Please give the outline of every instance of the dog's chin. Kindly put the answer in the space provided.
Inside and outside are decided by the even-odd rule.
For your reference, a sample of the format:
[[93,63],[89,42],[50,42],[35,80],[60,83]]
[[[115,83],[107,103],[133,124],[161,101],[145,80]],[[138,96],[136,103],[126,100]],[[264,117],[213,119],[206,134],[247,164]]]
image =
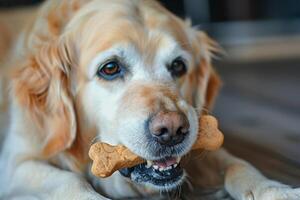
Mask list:
[[155,190],[166,191],[170,191],[174,190],[183,183],[185,176],[184,169],[180,165],[180,159],[172,157],[174,158],[166,158],[162,160],[156,161],[149,161],[130,168],[124,168],[119,170],[122,175],[126,177],[139,184],[146,185],[144,186],[150,187]]

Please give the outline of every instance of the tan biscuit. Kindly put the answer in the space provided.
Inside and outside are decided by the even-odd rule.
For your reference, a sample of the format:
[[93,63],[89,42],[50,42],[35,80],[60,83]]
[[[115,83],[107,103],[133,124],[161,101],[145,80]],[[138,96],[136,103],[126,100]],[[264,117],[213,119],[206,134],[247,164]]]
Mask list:
[[[92,168],[91,170],[94,175],[102,178],[107,177],[111,175],[116,171],[122,168],[129,168],[142,163],[146,161],[145,160],[132,152],[126,147],[122,145],[113,146],[106,143],[98,142],[91,146],[89,153],[90,158],[93,160]],[[191,150],[206,150],[210,151],[217,150],[222,144],[224,139],[223,134],[219,131],[218,126],[218,122],[213,116],[205,115],[200,118],[199,123],[199,130],[198,137],[193,146]]]

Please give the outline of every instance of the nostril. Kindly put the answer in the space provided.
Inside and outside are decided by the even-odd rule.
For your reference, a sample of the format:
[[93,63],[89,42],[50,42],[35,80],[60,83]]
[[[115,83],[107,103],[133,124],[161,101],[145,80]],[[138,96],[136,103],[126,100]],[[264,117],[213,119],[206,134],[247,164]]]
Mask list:
[[188,129],[187,128],[179,127],[176,132],[176,135],[186,135],[188,133]]
[[169,129],[166,127],[157,127],[154,129],[151,130],[153,131],[150,130],[152,134],[156,137],[159,137],[169,134]]
[[177,131],[176,130],[176,135],[180,135],[183,134],[182,127],[179,127]]
[[158,136],[160,136],[168,134],[169,130],[168,132],[168,128],[164,127],[163,126],[160,130],[160,132]]
[[184,139],[185,135],[181,134],[179,135],[177,135],[173,137],[172,144],[175,145],[181,143]]

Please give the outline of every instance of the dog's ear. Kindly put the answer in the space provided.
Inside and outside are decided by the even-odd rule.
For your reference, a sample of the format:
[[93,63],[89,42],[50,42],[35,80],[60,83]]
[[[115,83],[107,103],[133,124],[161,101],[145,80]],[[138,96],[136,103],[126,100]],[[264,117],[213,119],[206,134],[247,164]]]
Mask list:
[[215,70],[213,68],[210,73],[209,79],[207,84],[205,98],[204,108],[211,110],[214,104],[215,99],[219,91],[221,84],[221,80],[219,76]]
[[192,105],[199,111],[203,110],[204,112],[209,111],[212,107],[216,96],[218,92],[221,85],[221,81],[218,75],[211,65],[211,59],[215,52],[219,52],[219,48],[218,44],[203,32],[197,30],[193,48],[195,56],[197,59],[195,66],[187,75],[182,85],[182,89],[184,96],[188,102]]
[[41,156],[46,157],[50,157],[71,146],[76,134],[76,120],[73,100],[70,91],[70,82],[69,78],[70,74],[70,55],[67,49],[66,43],[61,40],[56,42],[42,46],[26,57],[26,59],[22,61],[21,66],[13,75],[12,82],[12,88],[13,96],[16,97],[16,101],[24,115],[31,121],[31,126],[35,127],[35,132],[40,132],[35,137],[40,139],[42,144],[40,148]]
[[[209,75],[206,88],[205,95],[204,108],[208,110],[209,111],[211,110],[214,104],[215,99],[219,91],[221,84],[221,80],[218,74],[212,66],[211,64],[211,60],[213,56],[217,53],[223,53],[220,47],[217,42],[210,38],[206,33],[202,31],[198,31],[198,39],[200,43],[200,45],[203,44],[203,48],[204,54],[203,58],[205,60],[204,64],[208,65],[206,67],[209,68]],[[204,67],[206,66],[204,66],[199,65],[200,68]]]

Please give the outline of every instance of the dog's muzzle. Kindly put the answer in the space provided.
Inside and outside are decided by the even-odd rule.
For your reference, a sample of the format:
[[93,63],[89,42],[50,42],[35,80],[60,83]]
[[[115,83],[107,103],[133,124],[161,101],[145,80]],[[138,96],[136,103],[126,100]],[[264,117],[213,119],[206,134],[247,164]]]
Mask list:
[[189,128],[190,126],[187,117],[183,114],[179,112],[162,111],[149,118],[146,124],[146,132],[149,144],[149,148],[147,150],[160,159],[154,160],[148,160],[144,163],[130,168],[126,168],[119,170],[122,175],[129,178],[135,182],[140,183],[146,183],[151,185],[160,190],[170,190],[180,185],[184,177],[184,171],[180,165],[180,161],[181,157],[179,156],[181,152],[186,146],[185,139],[189,134]]

